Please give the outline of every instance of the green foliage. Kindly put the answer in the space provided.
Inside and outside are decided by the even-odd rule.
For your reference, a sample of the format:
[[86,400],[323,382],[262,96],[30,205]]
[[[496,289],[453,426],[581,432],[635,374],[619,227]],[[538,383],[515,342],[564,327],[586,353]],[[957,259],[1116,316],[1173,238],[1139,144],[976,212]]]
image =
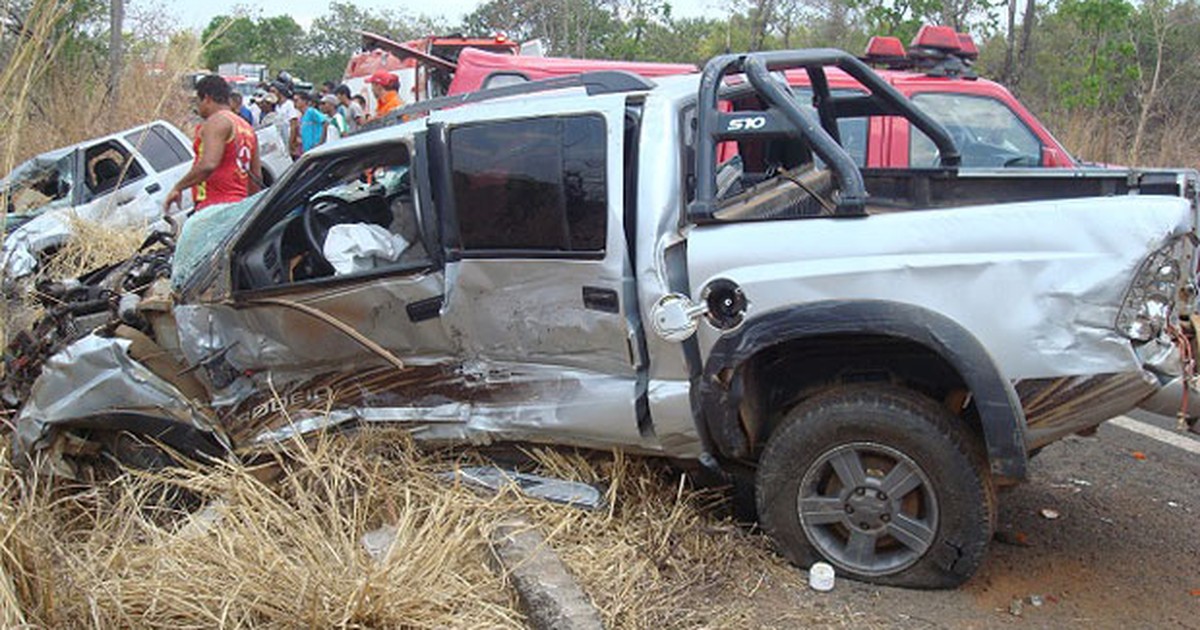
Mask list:
[[414,17],[402,11],[364,9],[350,2],[336,0],[329,5],[328,12],[314,20],[304,45],[303,54],[294,67],[299,74],[315,82],[327,80],[339,80],[344,71],[351,53],[361,47],[361,30],[387,36],[398,41],[403,41],[444,31],[446,27],[442,22],[424,16]]
[[202,40],[207,43],[204,55],[204,64],[214,71],[220,64],[237,61],[256,63],[267,63],[272,71],[293,69],[298,58],[305,35],[303,28],[290,17],[285,15],[269,17],[226,16],[222,15],[213,18],[202,32]]
[[489,36],[495,33],[504,33],[515,40],[522,41],[539,38],[545,42],[551,55],[579,57],[604,57],[608,51],[618,48],[623,34],[623,25],[610,9],[592,0],[490,0],[481,4],[464,19],[463,28],[466,34],[474,36]]
[[1129,25],[1136,8],[1125,0],[1063,0],[1052,15],[1047,16],[1043,30],[1056,32],[1055,40],[1044,42],[1052,56],[1039,58],[1045,63],[1056,65],[1058,101],[1067,109],[1085,108],[1090,109],[1117,104],[1126,98],[1134,88],[1140,69],[1135,60],[1135,50]]

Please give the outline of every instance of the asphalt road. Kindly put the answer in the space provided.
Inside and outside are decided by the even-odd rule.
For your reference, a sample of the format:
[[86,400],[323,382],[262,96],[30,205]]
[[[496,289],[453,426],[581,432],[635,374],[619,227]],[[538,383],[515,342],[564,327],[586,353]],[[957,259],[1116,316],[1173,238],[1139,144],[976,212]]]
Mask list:
[[[841,580],[832,594],[794,592],[797,598],[826,597],[825,605],[859,615],[857,626],[911,628],[1065,628],[1200,628],[1200,455],[1106,423],[1094,437],[1072,437],[1051,445],[1032,461],[1030,482],[1001,492],[998,535],[980,572],[962,588],[952,591],[922,592],[871,586]],[[1134,419],[1174,432],[1175,420],[1136,412]],[[1175,434],[1200,446],[1200,435]]]

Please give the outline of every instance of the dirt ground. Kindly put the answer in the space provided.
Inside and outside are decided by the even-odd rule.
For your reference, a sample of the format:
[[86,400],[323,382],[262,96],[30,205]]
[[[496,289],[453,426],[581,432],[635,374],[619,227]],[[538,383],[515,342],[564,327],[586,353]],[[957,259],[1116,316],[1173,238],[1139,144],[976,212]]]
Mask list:
[[748,585],[744,594],[731,597],[731,605],[745,605],[748,596],[759,627],[954,628],[1200,628],[1200,482],[1200,457],[1106,424],[1095,438],[1070,438],[1047,447],[1031,464],[1031,482],[1001,492],[998,535],[980,572],[962,588],[952,591],[910,591],[839,580],[834,591],[825,595],[807,589],[803,570],[765,571],[761,584]]

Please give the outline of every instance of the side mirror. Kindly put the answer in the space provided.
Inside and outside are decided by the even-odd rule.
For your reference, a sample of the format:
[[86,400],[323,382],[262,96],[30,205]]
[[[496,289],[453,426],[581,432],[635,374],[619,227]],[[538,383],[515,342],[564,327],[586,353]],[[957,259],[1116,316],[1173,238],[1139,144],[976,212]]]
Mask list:
[[1041,153],[1040,166],[1049,167],[1054,167],[1071,166],[1060,151],[1052,147],[1043,147]]

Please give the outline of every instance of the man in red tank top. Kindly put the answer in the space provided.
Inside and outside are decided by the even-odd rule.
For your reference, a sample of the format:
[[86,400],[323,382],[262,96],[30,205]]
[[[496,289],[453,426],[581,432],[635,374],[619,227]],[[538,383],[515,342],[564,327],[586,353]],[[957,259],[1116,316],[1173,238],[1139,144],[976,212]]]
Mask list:
[[173,204],[179,204],[184,190],[191,186],[196,211],[215,204],[238,201],[260,189],[261,167],[255,131],[245,120],[231,111],[229,104],[231,89],[225,80],[215,75],[206,75],[196,82],[197,111],[204,120],[196,129],[193,146],[195,157],[192,168],[170,191],[164,203],[164,213]]

